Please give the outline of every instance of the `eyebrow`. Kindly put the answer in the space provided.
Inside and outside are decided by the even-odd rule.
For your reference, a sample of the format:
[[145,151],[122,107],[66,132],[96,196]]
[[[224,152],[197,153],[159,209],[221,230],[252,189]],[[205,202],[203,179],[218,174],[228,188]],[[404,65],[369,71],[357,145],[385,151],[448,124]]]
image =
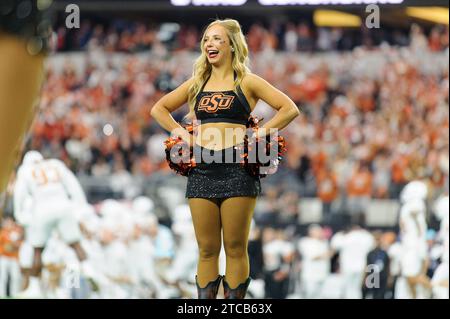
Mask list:
[[[210,37],[220,37],[222,36],[218,34],[214,34]],[[205,39],[209,37],[210,36],[205,36]]]

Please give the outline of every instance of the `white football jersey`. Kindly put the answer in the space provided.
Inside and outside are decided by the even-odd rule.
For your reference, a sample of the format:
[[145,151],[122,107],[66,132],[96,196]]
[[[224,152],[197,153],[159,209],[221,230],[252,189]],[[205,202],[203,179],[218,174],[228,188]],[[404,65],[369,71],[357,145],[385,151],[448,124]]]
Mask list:
[[19,221],[25,215],[29,214],[33,207],[44,204],[48,201],[61,200],[69,200],[86,206],[87,202],[83,189],[73,173],[70,171],[62,161],[55,159],[49,159],[31,163],[25,164],[20,167],[18,171],[14,191],[14,208],[15,214]]
[[291,254],[295,250],[295,246],[291,243],[280,239],[276,239],[268,243],[263,246],[263,251],[265,267],[266,270],[271,271],[277,270],[282,264],[282,259],[287,256]]
[[342,273],[360,273],[364,272],[366,265],[367,255],[376,245],[375,241],[371,233],[363,229],[356,229],[344,234],[337,233],[338,238],[332,238],[332,247],[340,252],[340,265]]
[[400,213],[400,221],[402,229],[402,242],[407,242],[414,243],[418,241],[425,241],[426,239],[427,224],[426,221],[426,208],[425,203],[421,200],[415,200],[405,203],[402,207]]
[[302,257],[302,270],[301,275],[304,280],[320,280],[325,279],[329,275],[330,271],[330,258],[324,257],[329,251],[329,246],[327,240],[321,240],[309,237],[306,237],[301,239],[298,243],[298,249]]

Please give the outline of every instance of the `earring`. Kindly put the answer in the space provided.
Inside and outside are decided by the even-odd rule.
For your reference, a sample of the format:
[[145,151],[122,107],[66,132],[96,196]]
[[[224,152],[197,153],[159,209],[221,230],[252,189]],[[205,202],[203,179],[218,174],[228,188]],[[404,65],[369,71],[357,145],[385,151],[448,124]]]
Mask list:
[[232,46],[231,48],[231,52],[234,52],[234,48]]

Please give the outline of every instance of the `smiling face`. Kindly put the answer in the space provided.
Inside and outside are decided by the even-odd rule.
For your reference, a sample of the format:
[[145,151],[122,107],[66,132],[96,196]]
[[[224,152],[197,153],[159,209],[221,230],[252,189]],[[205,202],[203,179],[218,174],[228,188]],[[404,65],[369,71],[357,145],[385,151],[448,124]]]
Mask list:
[[206,55],[209,62],[214,65],[219,65],[228,60],[229,59],[231,60],[232,55],[230,41],[225,28],[218,24],[216,24],[207,29],[205,35],[203,39],[203,49]]

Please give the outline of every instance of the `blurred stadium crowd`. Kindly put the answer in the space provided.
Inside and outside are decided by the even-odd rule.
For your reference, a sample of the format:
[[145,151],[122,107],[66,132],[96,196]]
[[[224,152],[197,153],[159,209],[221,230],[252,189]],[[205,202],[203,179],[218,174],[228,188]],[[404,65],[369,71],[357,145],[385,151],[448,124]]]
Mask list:
[[[86,19],[81,23],[81,27],[74,32],[62,25],[56,29],[57,37],[57,51],[65,51],[84,50],[100,47],[107,52],[123,52],[134,53],[156,49],[162,45],[174,52],[185,50],[195,51],[199,49],[198,42],[202,32],[202,26],[195,25],[193,20],[189,24],[179,23],[151,23],[139,22],[121,19],[110,19],[102,23],[94,20]],[[384,42],[391,45],[406,46],[410,44],[413,38],[408,32],[400,28],[384,28],[372,29],[360,28],[318,27],[303,21],[298,22],[290,21],[283,22],[275,20],[266,23],[254,22],[247,25],[243,25],[250,51],[256,53],[268,48],[278,51],[296,52],[301,51],[323,51],[336,50],[341,51],[350,50],[362,45],[369,48],[377,46]],[[427,43],[432,51],[442,51],[448,47],[448,27],[437,25],[425,34]],[[414,30],[418,35],[423,36],[424,30]]]
[[[410,298],[405,281],[400,272],[401,248],[398,229],[368,230],[362,218],[371,199],[398,199],[402,190],[409,182],[420,179],[428,184],[427,211],[427,274],[430,279],[448,251],[448,228],[442,227],[433,212],[436,202],[444,195],[448,195],[449,133],[448,27],[436,26],[427,34],[417,25],[413,25],[409,33],[395,31],[378,34],[379,38],[362,31],[356,36],[339,29],[314,29],[302,23],[264,27],[255,23],[249,28],[247,38],[251,52],[251,69],[290,96],[304,113],[280,133],[287,138],[288,151],[277,173],[262,180],[263,195],[256,209],[249,247],[252,283],[248,295],[260,298]],[[184,195],[184,178],[174,174],[167,165],[162,142],[169,136],[149,116],[149,109],[163,94],[176,87],[189,77],[198,46],[200,30],[194,27],[169,24],[158,26],[112,24],[109,28],[86,21],[76,34],[67,34],[64,28],[57,28],[57,51],[71,51],[49,58],[39,114],[27,147],[63,161],[83,180],[104,179],[121,201],[108,199],[108,194],[87,194],[93,206],[78,211],[84,238],[82,243],[99,272],[95,286],[82,279],[80,289],[69,288],[76,270],[74,254],[55,236],[46,250],[44,260],[48,298],[195,298],[196,242]],[[7,217],[3,222],[0,234],[0,297],[12,296],[19,291],[23,276],[18,267],[24,230]],[[316,196],[322,203],[323,223],[305,228],[295,227],[299,217],[299,201]],[[367,264],[384,264],[379,273],[383,283],[380,289],[363,289],[361,284]],[[253,113],[267,120],[274,112],[261,101]],[[351,215],[343,230],[333,227],[333,217]],[[439,289],[433,293],[423,290],[418,295],[423,298],[446,296]],[[187,110],[186,105],[172,115],[180,121]],[[22,269],[30,262],[23,256]]]
[[[349,199],[346,210],[356,211],[370,198],[397,198],[400,190],[407,182],[417,177],[428,177],[434,199],[448,187],[448,52],[432,53],[419,27],[413,27],[411,46],[402,48],[383,46],[373,50],[362,47],[346,53],[317,55],[277,53],[269,49],[251,55],[252,69],[290,96],[302,110],[304,114],[281,133],[287,137],[288,153],[277,174],[265,179],[264,183],[276,186],[278,194],[290,189],[300,197],[319,197],[326,205],[326,214],[339,208],[338,199]],[[125,192],[137,188],[130,186],[132,176],[149,177],[162,171],[169,172],[161,142],[169,136],[150,117],[148,110],[163,94],[179,85],[190,76],[195,54],[184,52],[171,53],[150,51],[150,55],[123,55],[116,59],[102,51],[92,50],[77,63],[68,56],[58,63],[50,61],[41,106],[41,113],[35,124],[30,147],[42,151],[44,155],[60,158],[79,175],[106,176],[117,176],[122,183],[116,183]],[[258,116],[267,119],[273,114],[267,105],[260,103],[253,112]],[[176,120],[181,120],[187,109],[186,105],[172,114]],[[420,63],[425,60],[432,60],[434,64]],[[272,191],[272,187],[265,187],[266,192]]]

